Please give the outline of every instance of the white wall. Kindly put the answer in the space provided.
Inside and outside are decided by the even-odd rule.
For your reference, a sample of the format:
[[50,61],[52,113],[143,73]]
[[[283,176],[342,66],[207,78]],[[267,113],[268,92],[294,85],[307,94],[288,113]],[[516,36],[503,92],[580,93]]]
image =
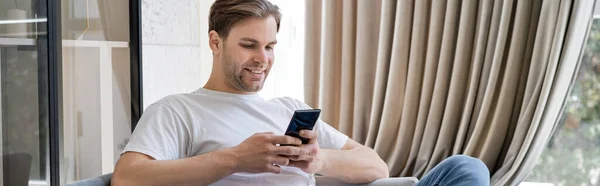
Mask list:
[[204,85],[210,73],[210,69],[212,65],[212,57],[207,42],[208,30],[208,9],[215,0],[144,0],[142,3],[142,26],[143,60],[143,103],[145,108],[150,104],[168,95],[177,93],[190,92],[195,90]]

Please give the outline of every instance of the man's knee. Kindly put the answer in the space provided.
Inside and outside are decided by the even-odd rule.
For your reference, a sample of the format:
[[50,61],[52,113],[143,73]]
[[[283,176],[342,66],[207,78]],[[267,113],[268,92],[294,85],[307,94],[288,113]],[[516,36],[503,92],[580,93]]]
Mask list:
[[454,155],[449,157],[440,163],[442,164],[446,164],[445,167],[451,167],[452,171],[458,171],[454,173],[459,173],[463,178],[483,183],[489,183],[490,175],[489,170],[485,164],[479,159],[472,157],[464,155]]

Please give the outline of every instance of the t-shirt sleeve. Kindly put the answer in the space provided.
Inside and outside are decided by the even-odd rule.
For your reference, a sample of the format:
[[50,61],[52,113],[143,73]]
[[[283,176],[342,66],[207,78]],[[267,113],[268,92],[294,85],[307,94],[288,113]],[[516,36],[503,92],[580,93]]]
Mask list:
[[325,122],[320,119],[319,120],[316,124],[314,130],[317,131],[318,135],[318,142],[320,147],[324,149],[329,149],[340,150],[345,145],[348,140],[348,136],[340,132]]
[[[345,145],[349,138],[348,136],[340,132],[324,121],[320,118],[315,125],[313,130],[318,132],[318,142],[320,147],[324,149],[328,149],[339,150]],[[293,109],[313,109],[303,102],[292,98],[285,97],[279,100],[289,107]]]
[[189,134],[185,125],[185,124],[173,109],[166,104],[162,103],[155,103],[147,108],[138,123],[130,138],[129,142],[125,147],[123,153],[131,151],[148,155],[157,160],[171,160],[185,158],[186,154],[186,148],[189,142]]

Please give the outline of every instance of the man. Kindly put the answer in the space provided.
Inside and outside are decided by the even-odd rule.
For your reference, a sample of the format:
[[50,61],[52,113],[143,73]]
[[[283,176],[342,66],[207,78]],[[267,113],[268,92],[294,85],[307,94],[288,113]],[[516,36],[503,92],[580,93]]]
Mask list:
[[[257,95],[269,73],[274,61],[274,48],[281,18],[278,8],[265,0],[216,0],[210,9],[209,28],[209,42],[213,55],[213,68],[209,79],[205,86],[191,93],[168,96],[148,107],[139,122],[116,166],[112,181],[114,185],[315,185],[314,173],[335,178],[347,183],[367,183],[388,176],[388,167],[375,151],[354,141],[322,121],[318,121],[313,130],[303,130],[300,135],[309,139],[308,144],[302,144],[300,139],[283,135],[294,111],[309,108],[305,103],[289,98],[265,100]],[[420,184],[464,184],[489,185],[489,173],[481,161],[464,156],[456,156],[446,160],[427,175]],[[279,144],[292,144],[283,146]]]

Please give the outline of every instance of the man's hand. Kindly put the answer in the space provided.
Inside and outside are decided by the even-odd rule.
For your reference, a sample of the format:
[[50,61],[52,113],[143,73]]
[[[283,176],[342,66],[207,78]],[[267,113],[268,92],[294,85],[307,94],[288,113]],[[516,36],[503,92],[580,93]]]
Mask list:
[[286,156],[290,159],[289,166],[293,166],[299,168],[305,172],[311,174],[316,173],[321,170],[324,165],[324,159],[325,153],[321,153],[318,141],[318,134],[316,131],[308,130],[301,130],[299,135],[310,140],[309,141],[308,144],[301,145],[302,148],[308,150],[309,154],[305,155],[293,156]]
[[[275,135],[271,132],[266,133],[258,133],[253,135],[237,146],[236,146],[231,149],[236,160],[237,164],[236,172],[261,173],[263,172],[280,173],[281,171],[280,165],[286,166],[291,162],[286,156],[291,156],[302,157],[309,154],[309,151],[300,146],[302,143],[300,139],[294,137],[282,135]],[[276,144],[288,144],[293,146],[279,146]]]

